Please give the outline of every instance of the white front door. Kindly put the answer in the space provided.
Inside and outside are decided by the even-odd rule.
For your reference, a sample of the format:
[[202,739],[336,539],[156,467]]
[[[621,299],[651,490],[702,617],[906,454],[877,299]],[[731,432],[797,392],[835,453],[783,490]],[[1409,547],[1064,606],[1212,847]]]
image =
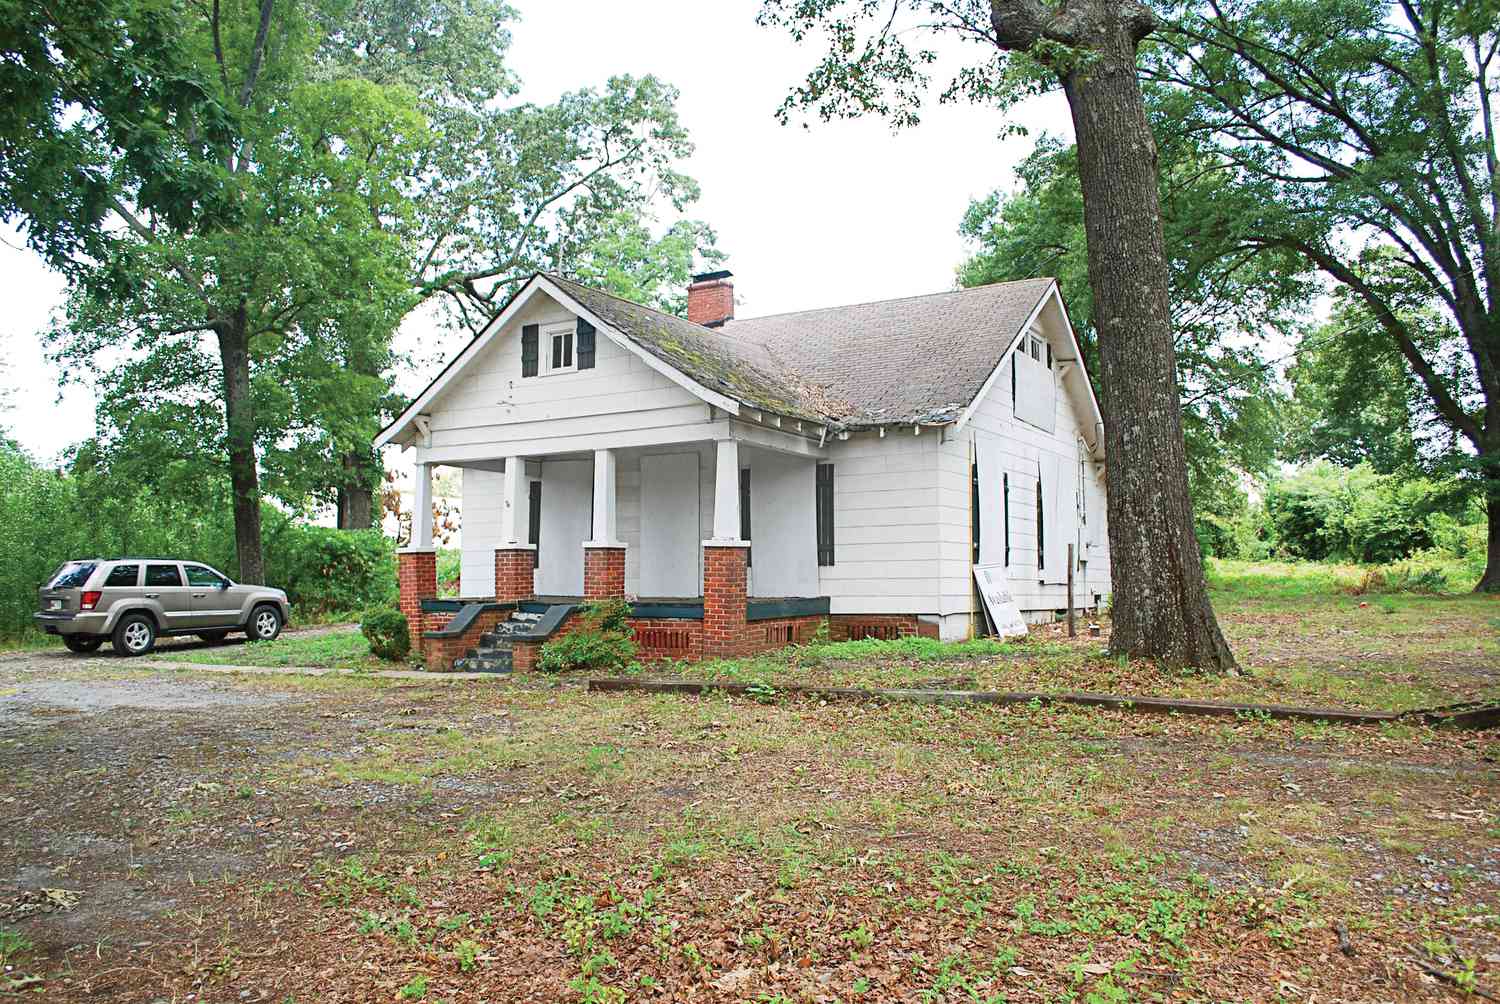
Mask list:
[[593,463],[589,460],[545,461],[541,466],[541,509],[536,586],[539,595],[581,596],[583,592],[583,543],[591,534]]
[[701,595],[701,543],[703,536],[700,514],[700,456],[695,452],[642,456],[641,461],[641,529],[639,594],[644,597],[695,597]]

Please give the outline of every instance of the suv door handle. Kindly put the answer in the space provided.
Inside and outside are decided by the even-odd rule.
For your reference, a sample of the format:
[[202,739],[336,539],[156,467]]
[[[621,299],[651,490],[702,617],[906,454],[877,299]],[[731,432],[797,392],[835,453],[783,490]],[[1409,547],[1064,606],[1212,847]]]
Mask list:
[[207,594],[205,593],[193,593],[191,598],[205,598]]

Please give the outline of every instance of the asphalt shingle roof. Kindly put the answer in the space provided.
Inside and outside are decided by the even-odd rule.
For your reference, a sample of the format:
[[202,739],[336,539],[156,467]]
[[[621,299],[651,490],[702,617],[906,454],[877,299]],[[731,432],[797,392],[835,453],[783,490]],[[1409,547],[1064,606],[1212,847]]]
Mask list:
[[719,328],[708,328],[553,275],[548,277],[598,318],[699,383],[754,408],[842,427],[916,423],[940,424],[955,419],[980,390],[1006,348],[1054,281],[1044,277],[912,297],[729,321]]

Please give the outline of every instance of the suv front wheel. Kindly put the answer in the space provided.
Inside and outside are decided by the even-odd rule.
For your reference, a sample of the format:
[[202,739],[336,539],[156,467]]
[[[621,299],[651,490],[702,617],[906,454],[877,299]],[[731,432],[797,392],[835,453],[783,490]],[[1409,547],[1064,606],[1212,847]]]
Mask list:
[[148,616],[143,614],[128,614],[122,618],[116,627],[112,637],[112,646],[116,652],[129,656],[139,656],[149,653],[155,645],[157,633],[155,622]]
[[274,640],[279,634],[282,628],[282,618],[280,612],[272,605],[262,605],[255,608],[252,612],[247,632],[250,639],[256,641],[267,641]]

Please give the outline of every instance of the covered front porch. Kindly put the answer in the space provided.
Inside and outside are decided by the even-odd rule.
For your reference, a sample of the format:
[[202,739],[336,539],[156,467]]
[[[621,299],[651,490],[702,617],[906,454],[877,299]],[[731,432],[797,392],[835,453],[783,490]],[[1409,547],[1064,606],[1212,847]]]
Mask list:
[[[754,443],[735,436],[680,442],[662,442],[525,456],[455,458],[442,465],[463,469],[460,600],[436,601],[436,567],[430,518],[414,520],[411,546],[400,551],[401,606],[411,624],[415,646],[424,651],[423,636],[448,629],[464,606],[517,604],[564,609],[587,599],[633,597],[633,621],[645,655],[719,657],[770,647],[762,642],[799,640],[803,631],[782,629],[782,620],[827,614],[827,600],[820,600],[815,514],[816,446],[802,437],[785,436],[786,444],[763,435]],[[433,459],[420,449],[415,467],[414,513],[430,514]],[[475,630],[493,630],[493,617],[477,621]],[[669,651],[687,644],[692,653]]]

